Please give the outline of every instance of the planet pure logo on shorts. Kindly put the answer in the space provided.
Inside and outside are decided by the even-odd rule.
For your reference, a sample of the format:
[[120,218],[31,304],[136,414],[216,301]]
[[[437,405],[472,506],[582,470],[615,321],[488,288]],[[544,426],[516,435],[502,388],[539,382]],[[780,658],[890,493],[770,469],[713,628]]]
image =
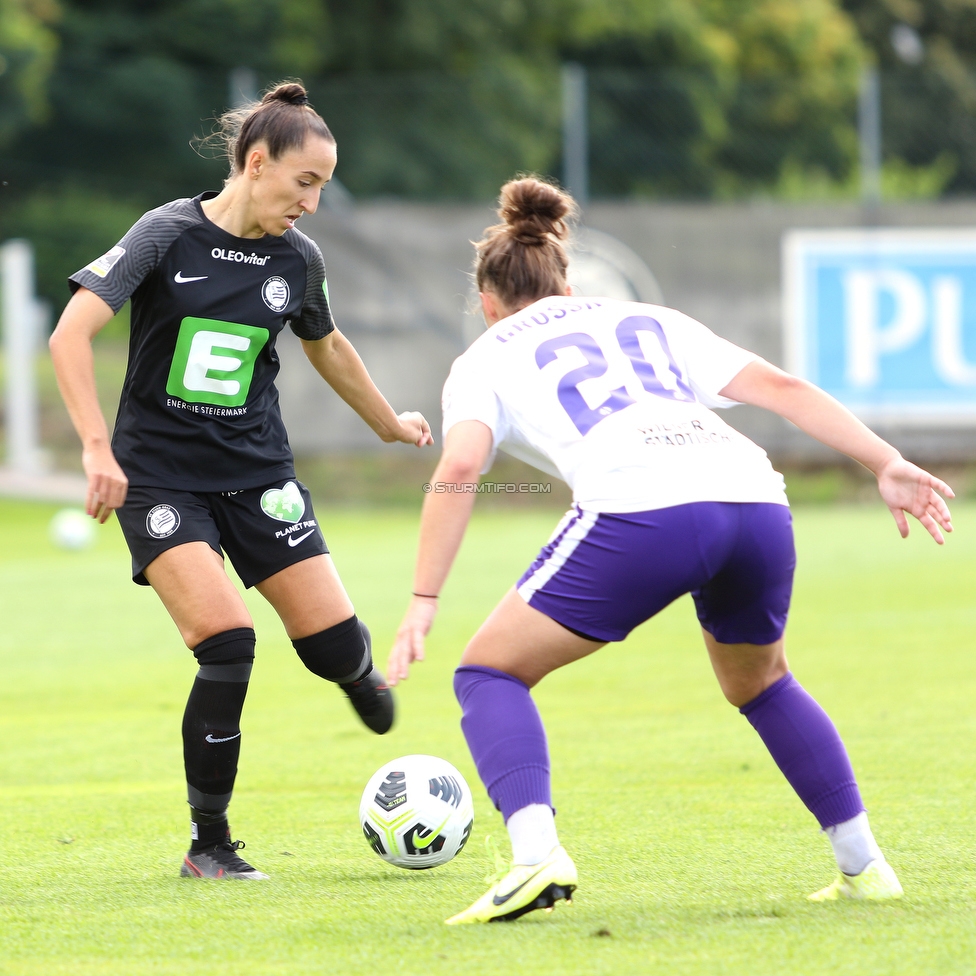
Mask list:
[[242,324],[202,318],[187,317],[182,320],[165,391],[187,402],[232,407],[241,406],[246,402],[257,357],[268,341],[270,333],[267,329]]
[[290,289],[286,280],[278,276],[272,276],[267,279],[262,287],[262,296],[266,305],[275,312],[280,312],[287,306],[290,298]]
[[300,521],[305,511],[305,503],[297,484],[290,480],[280,489],[275,488],[266,490],[261,497],[261,506],[266,515],[273,519],[284,522],[295,523]]
[[148,532],[156,539],[163,539],[169,537],[180,527],[180,516],[177,510],[168,504],[162,504],[154,507],[147,515],[146,524]]

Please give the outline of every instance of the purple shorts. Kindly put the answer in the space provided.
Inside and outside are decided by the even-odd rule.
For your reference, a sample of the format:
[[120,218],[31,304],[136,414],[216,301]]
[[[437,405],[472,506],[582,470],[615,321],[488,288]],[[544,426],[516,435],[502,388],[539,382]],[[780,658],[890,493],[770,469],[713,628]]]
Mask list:
[[788,506],[768,503],[697,502],[658,510],[620,514],[570,510],[516,587],[528,604],[574,632],[597,641],[617,641],[685,593],[692,593],[701,625],[720,643],[768,644],[780,639],[786,626],[795,561],[791,514]]

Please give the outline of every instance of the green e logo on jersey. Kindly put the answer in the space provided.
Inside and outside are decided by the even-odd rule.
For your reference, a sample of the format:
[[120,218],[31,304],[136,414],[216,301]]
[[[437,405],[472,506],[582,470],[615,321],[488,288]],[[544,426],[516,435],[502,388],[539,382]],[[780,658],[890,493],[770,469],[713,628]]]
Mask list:
[[166,386],[166,392],[187,402],[235,407],[243,405],[247,398],[257,356],[268,341],[270,333],[267,329],[205,318],[186,317],[182,321]]

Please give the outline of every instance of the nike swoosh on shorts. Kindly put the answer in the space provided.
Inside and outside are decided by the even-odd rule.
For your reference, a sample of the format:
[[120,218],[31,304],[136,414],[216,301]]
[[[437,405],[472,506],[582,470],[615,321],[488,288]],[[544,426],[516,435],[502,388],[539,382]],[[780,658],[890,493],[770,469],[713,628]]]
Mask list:
[[288,546],[293,547],[299,544],[315,532],[313,529],[299,537],[292,536],[288,537]]
[[193,282],[206,279],[210,276],[196,276],[184,277],[181,271],[175,273],[174,280],[177,283],[182,283]]

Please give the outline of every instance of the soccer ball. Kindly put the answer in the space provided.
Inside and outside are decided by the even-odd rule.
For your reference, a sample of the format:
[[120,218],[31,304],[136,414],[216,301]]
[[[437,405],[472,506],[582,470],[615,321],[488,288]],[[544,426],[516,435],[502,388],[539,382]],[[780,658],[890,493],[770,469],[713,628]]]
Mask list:
[[372,849],[387,862],[406,869],[427,869],[447,863],[462,850],[470,835],[473,824],[473,804],[469,788],[459,771],[444,759],[426,755],[409,755],[387,763],[371,777],[363,793],[359,811],[362,830]]
[[66,508],[57,512],[52,519],[49,526],[50,539],[57,547],[68,550],[82,550],[91,545],[95,539],[95,522],[80,509]]

